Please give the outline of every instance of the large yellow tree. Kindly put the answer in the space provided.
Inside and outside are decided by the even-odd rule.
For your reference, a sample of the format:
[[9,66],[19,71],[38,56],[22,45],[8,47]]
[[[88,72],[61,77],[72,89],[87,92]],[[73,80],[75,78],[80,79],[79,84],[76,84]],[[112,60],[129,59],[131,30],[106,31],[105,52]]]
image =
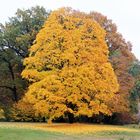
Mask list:
[[107,115],[112,115],[112,109],[110,106],[110,101],[118,90],[118,85],[116,77],[110,63],[108,59],[108,55],[109,51],[105,41],[105,31],[94,21],[84,13],[75,14],[75,11],[69,8],[62,8],[53,12],[52,12],[45,24],[38,34],[35,41],[33,46],[31,46],[30,51],[30,55],[24,61],[25,68],[21,75],[25,78],[30,81],[30,85],[24,99],[30,102],[33,106],[37,115],[48,118],[51,121],[63,116],[64,117],[68,117],[71,122],[74,118],[82,115],[90,117],[101,113]]

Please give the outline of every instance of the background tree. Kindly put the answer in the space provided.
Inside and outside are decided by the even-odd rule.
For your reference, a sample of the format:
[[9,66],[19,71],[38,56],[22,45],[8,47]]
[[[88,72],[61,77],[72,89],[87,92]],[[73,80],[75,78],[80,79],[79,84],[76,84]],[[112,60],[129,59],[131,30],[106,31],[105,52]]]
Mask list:
[[18,9],[15,16],[9,19],[9,22],[6,22],[3,26],[1,23],[0,28],[0,80],[1,78],[0,85],[0,102],[1,102],[7,111],[7,107],[11,107],[11,104],[13,104],[13,102],[17,102],[21,97],[23,95],[24,91],[26,88],[26,84],[25,80],[22,79],[20,74],[23,69],[23,64],[22,66],[23,58],[27,56],[28,56],[28,50],[31,45],[32,45],[36,35],[44,23],[44,22],[47,18],[49,14],[49,12],[45,12],[47,11],[42,7],[37,6],[27,10],[22,10]]
[[133,65],[130,67],[129,72],[135,79],[135,84],[130,93],[130,102],[131,104],[130,105],[132,113],[137,114],[138,112],[138,105],[140,98],[140,63],[137,59],[136,61],[134,61]]
[[56,119],[63,116],[63,117],[67,116],[72,123],[74,117],[84,115],[90,117],[94,115],[102,113],[107,115],[111,115],[112,109],[109,105],[110,100],[114,97],[114,95],[118,90],[118,85],[116,77],[110,63],[108,61],[108,49],[105,40],[105,33],[103,29],[95,22],[89,18],[86,14],[78,12],[79,14],[75,15],[75,11],[71,9],[67,8],[63,8],[56,11],[52,12],[45,24],[38,34],[34,45],[30,47],[30,52],[29,57],[25,58],[24,63],[26,67],[22,74],[23,78],[25,78],[30,81],[31,84],[25,96],[25,98],[29,103],[33,104],[36,114],[49,119],[50,120]]

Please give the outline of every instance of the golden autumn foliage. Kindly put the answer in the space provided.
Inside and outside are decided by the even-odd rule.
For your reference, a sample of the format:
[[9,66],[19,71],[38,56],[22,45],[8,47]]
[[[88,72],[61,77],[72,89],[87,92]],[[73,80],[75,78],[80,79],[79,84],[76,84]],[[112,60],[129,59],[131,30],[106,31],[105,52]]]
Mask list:
[[24,100],[20,100],[19,102],[14,104],[12,109],[11,112],[11,118],[16,121],[35,121],[36,117],[35,115],[35,111],[33,107],[33,105],[28,102]]
[[25,58],[24,62],[25,68],[22,73],[22,77],[27,79],[31,83],[27,92],[25,96],[25,99],[32,104],[35,110],[36,115],[44,117],[49,118],[49,120],[54,120],[60,117],[71,116],[77,117],[83,115],[90,117],[101,113],[107,115],[112,115],[112,107],[109,106],[110,102],[113,98],[118,90],[118,85],[117,80],[111,65],[108,60],[108,56],[109,52],[105,40],[105,32],[100,26],[100,25],[88,17],[86,14],[78,12],[80,14],[75,14],[75,11],[69,8],[62,8],[58,10],[53,12],[52,12],[45,24],[38,34],[35,41],[33,46],[31,46],[30,51],[29,57]]
[[[112,105],[114,109],[114,112],[119,113],[121,113],[128,112],[130,108],[129,98],[130,96],[130,92],[132,89],[133,88],[135,79],[134,78],[129,72],[130,67],[136,59],[134,55],[131,51],[132,50],[132,46],[130,42],[126,42],[122,35],[117,31],[117,26],[109,19],[105,16],[99,13],[95,12],[91,12],[90,14],[91,18],[98,22],[102,28],[104,28],[106,32],[106,41],[109,49],[109,53],[110,57],[109,58],[113,68],[118,80],[119,86],[120,87],[118,92],[115,96],[113,101],[112,99]],[[127,114],[126,116],[128,116]],[[119,118],[120,120],[120,117]]]

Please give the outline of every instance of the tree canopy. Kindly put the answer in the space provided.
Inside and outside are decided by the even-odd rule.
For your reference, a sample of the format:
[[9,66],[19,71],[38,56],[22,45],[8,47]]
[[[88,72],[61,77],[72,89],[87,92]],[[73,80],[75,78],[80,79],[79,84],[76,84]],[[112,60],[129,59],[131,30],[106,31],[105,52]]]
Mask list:
[[30,85],[25,97],[34,107],[37,114],[50,119],[51,120],[58,118],[62,116],[68,116],[69,118],[78,116],[83,115],[91,117],[97,114],[104,113],[102,114],[111,115],[112,109],[109,105],[110,101],[115,95],[118,90],[118,86],[117,79],[115,75],[112,67],[108,60],[108,56],[109,52],[105,40],[105,32],[96,22],[89,18],[85,13],[75,14],[75,11],[69,8],[63,8],[56,11],[53,11],[46,22],[43,27],[38,34],[35,41],[34,45],[31,46],[30,50],[29,57],[25,58],[24,62],[25,68],[22,73],[23,78],[25,78],[30,81]]

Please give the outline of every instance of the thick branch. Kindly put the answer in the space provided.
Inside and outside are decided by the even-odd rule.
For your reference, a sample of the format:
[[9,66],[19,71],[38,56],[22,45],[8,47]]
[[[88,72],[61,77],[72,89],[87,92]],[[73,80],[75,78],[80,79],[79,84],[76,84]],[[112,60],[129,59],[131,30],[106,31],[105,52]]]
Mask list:
[[9,89],[13,91],[13,88],[8,86],[1,86],[0,84],[0,88],[5,88]]

